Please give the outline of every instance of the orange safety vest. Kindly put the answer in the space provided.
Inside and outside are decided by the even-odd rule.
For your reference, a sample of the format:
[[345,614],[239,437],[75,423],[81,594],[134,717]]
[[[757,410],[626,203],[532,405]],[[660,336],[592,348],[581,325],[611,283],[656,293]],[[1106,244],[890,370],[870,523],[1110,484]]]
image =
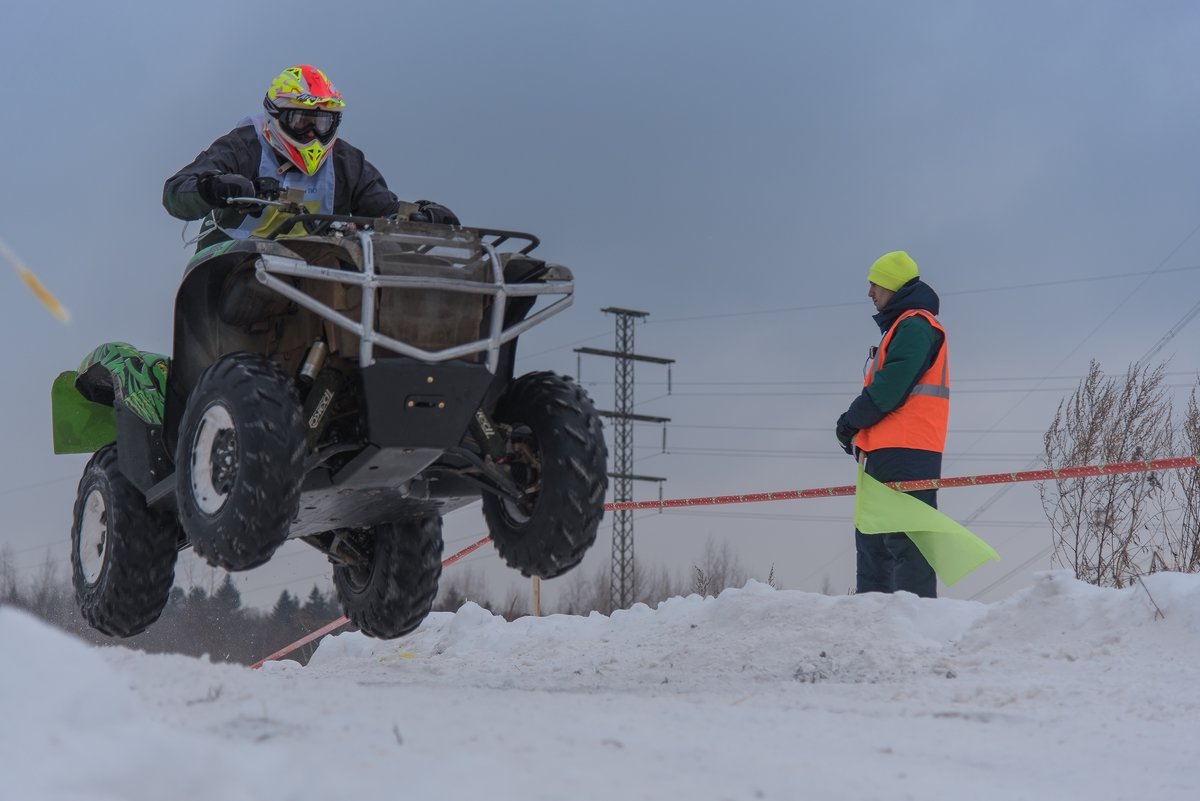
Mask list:
[[864,388],[870,384],[875,373],[885,362],[888,346],[901,321],[916,315],[924,317],[934,328],[942,333],[943,339],[932,365],[919,379],[901,405],[887,414],[876,424],[858,431],[853,443],[864,452],[895,447],[944,452],[948,423],[949,401],[949,379],[945,331],[934,315],[924,310],[909,310],[900,315],[884,336],[873,360],[868,363],[864,379]]

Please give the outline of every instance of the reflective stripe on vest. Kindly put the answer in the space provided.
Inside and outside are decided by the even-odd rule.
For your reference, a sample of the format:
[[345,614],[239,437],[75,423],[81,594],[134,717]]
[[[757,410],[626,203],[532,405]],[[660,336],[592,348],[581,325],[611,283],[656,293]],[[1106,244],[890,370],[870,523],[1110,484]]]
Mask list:
[[864,387],[869,386],[875,373],[885,362],[888,346],[901,321],[913,316],[923,316],[942,336],[942,342],[933,363],[921,376],[901,405],[887,414],[876,424],[857,433],[853,444],[865,451],[895,447],[944,452],[948,420],[950,388],[949,384],[946,332],[934,315],[924,310],[909,310],[899,316],[884,336],[874,358],[868,365],[864,378]]
[[[334,170],[331,158],[327,158],[314,175],[307,175],[290,164],[277,158],[275,150],[265,139],[263,131],[267,121],[265,111],[238,121],[238,127],[251,124],[259,140],[261,153],[258,176],[274,178],[280,182],[280,190],[299,189],[304,192],[303,205],[312,213],[330,214],[333,210],[334,196]],[[237,239],[266,236],[284,217],[275,207],[267,207],[260,217],[246,216],[238,227],[225,229],[229,235]],[[285,235],[303,235],[306,231],[298,227]],[[281,166],[291,167],[281,172]]]

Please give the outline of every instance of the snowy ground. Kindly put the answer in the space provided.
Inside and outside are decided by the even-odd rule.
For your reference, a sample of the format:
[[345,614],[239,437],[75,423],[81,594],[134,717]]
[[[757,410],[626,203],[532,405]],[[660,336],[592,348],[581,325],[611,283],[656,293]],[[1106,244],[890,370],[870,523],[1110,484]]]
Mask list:
[[1196,799],[1200,789],[1200,575],[1159,574],[1123,591],[1096,589],[1061,573],[1045,573],[1013,598],[995,604],[876,595],[827,597],[752,584],[714,599],[686,598],[606,616],[527,618],[509,624],[470,603],[455,614],[433,614],[413,636],[387,643],[350,633],[325,640],[307,668],[283,661],[257,671],[193,659],[87,646],[10,608],[0,608],[0,799],[146,799],[489,799],[953,799],[957,801],[1036,799]]

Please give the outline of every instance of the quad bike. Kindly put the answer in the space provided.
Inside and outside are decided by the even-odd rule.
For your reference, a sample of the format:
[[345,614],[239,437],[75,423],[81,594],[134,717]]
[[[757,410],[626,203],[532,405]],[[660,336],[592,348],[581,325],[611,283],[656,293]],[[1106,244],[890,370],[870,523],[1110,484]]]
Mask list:
[[409,221],[406,212],[387,219],[311,214],[287,197],[282,200],[242,198],[289,214],[263,238],[232,239],[203,249],[189,262],[176,298],[173,351],[169,358],[121,343],[104,344],[56,380],[51,394],[56,453],[94,453],[79,484],[72,529],[72,579],[82,614],[94,628],[122,638],[141,632],[157,619],[169,598],[177,552],[189,546],[212,565],[231,570],[248,570],[267,562],[285,540],[298,538],[329,556],[337,595],[349,619],[368,635],[392,639],[414,630],[431,610],[441,572],[443,514],[479,499],[494,546],[507,564],[527,576],[556,577],[575,567],[595,540],[606,490],[606,451],[599,417],[585,392],[568,378],[544,371],[513,377],[516,337],[570,305],[574,291],[570,270],[529,256],[539,240],[531,234]]

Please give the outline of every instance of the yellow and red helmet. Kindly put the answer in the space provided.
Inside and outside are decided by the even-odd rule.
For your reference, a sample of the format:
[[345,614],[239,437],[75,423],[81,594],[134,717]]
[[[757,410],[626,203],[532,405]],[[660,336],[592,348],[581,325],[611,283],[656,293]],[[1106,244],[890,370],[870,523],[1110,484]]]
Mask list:
[[341,94],[322,71],[310,65],[298,65],[284,70],[271,84],[263,101],[268,117],[264,137],[278,152],[307,174],[314,175],[330,152],[336,140],[342,112],[345,105]]

